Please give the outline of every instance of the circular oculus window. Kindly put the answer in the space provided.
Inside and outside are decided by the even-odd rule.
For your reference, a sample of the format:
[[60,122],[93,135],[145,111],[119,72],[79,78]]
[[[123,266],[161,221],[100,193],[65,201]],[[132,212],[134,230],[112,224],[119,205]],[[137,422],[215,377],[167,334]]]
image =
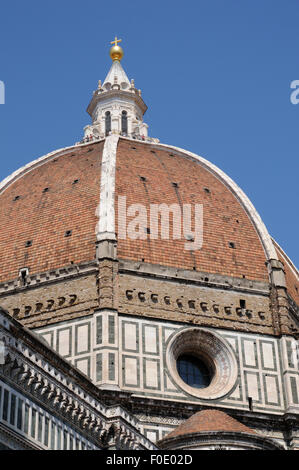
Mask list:
[[217,334],[209,330],[197,328],[189,328],[177,332],[170,341],[166,353],[167,366],[172,376],[181,389],[192,395],[202,399],[216,399],[224,396],[230,392],[236,383],[238,372],[237,362],[233,351],[228,342],[227,342]]
[[178,357],[177,362],[177,370],[180,377],[186,384],[196,388],[205,388],[209,386],[211,381],[211,372],[210,367],[206,365],[204,361],[194,355],[187,354],[183,354]]

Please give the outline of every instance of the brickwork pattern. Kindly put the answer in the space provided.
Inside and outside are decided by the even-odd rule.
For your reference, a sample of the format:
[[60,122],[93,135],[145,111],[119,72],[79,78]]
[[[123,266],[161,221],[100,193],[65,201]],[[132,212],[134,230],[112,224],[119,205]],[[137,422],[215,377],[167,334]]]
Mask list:
[[1,306],[9,312],[13,317],[22,322],[26,327],[35,328],[45,325],[63,321],[88,315],[92,311],[98,306],[98,300],[96,280],[96,274],[62,281],[57,281],[35,288],[18,289],[13,295],[2,296],[0,300]]
[[[192,285],[179,279],[178,282],[148,279],[142,276],[119,274],[119,312],[130,315],[160,318],[206,326],[243,330],[261,333],[270,334],[274,333],[272,314],[269,307],[269,297],[253,294],[241,293]],[[240,307],[242,301],[246,306]]]
[[[14,182],[1,194],[0,215],[1,220],[0,243],[0,282],[18,278],[19,269],[25,267],[29,268],[31,274],[79,262],[93,260],[95,256],[95,229],[97,221],[95,211],[99,203],[100,191],[101,162],[103,142],[80,148],[75,148],[67,153],[51,160],[33,169]],[[27,241],[32,241],[32,246],[25,247]],[[71,231],[70,236],[65,236],[67,231]]]
[[[149,204],[190,204],[194,203],[203,204],[203,245],[202,249],[195,251],[184,250],[185,240],[150,240],[149,235],[147,240],[133,240],[127,239],[118,241],[118,255],[120,259],[143,260],[149,263],[193,269],[237,277],[267,281],[268,276],[265,264],[265,256],[262,245],[257,233],[245,211],[236,198],[224,184],[199,164],[189,159],[174,154],[170,151],[164,150],[158,150],[153,146],[136,142],[130,142],[120,139],[118,146],[116,169],[116,200],[118,195],[127,196],[127,206],[138,203],[145,205],[149,209]],[[234,242],[235,248],[229,248],[229,242]],[[173,220],[170,216],[170,227]]]
[[235,432],[243,432],[251,434],[256,434],[256,432],[236,420],[225,413],[221,411],[210,409],[201,411],[193,415],[189,419],[179,426],[172,432],[165,437],[169,438],[179,436],[186,434],[205,432],[221,431],[228,432],[226,431]]

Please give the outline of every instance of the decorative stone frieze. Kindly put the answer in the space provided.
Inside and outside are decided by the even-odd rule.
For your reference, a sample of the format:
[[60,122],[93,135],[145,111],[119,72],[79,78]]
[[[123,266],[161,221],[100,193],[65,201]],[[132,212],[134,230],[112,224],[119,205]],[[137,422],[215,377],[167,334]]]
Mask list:
[[45,407],[51,413],[67,423],[72,428],[80,430],[83,436],[99,448],[108,448],[112,446],[122,448],[155,449],[154,445],[138,432],[139,421],[119,406],[107,407],[99,402],[99,390],[89,382],[87,378],[51,350],[35,335],[24,329],[19,323],[12,319],[5,312],[0,310],[1,326],[0,339],[4,345],[4,364],[0,364],[0,379],[3,374],[10,386],[31,397],[33,401]]

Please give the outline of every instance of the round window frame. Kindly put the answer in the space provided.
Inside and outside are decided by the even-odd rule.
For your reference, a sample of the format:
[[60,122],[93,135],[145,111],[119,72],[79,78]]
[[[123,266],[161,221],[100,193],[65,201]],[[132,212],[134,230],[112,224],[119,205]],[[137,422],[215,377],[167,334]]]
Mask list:
[[[206,400],[215,400],[223,397],[231,392],[236,383],[238,375],[238,366],[234,351],[229,343],[216,333],[203,328],[189,328],[178,331],[170,340],[166,352],[166,361],[169,372],[176,383],[182,390],[195,397]],[[196,388],[189,385],[180,377],[177,368],[177,358],[184,354],[189,354],[202,360],[211,371],[211,382],[206,388]]]

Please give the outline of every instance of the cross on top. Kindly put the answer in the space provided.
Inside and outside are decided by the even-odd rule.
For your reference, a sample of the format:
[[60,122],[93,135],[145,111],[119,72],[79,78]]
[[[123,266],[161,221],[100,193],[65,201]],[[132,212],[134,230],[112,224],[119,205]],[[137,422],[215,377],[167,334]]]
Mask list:
[[119,45],[117,44],[123,40],[121,39],[117,39],[117,37],[115,37],[114,41],[111,41],[111,44],[114,44],[115,46]]

